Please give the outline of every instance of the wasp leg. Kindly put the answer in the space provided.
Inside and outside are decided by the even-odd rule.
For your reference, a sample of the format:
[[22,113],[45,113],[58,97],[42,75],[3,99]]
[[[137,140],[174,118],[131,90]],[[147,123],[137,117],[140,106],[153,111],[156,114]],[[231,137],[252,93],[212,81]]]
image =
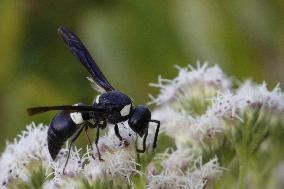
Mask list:
[[119,129],[117,124],[115,124],[114,128],[116,136],[117,136],[120,141],[124,140],[121,136],[119,132]]
[[98,147],[99,136],[99,132],[100,128],[97,124],[97,129],[95,143],[99,158],[100,161],[105,161],[101,158],[101,154]]
[[125,146],[129,145],[128,144],[126,140],[122,137],[121,136],[119,132],[119,129],[117,124],[115,124],[114,129],[115,133],[117,137],[124,145]]
[[71,141],[69,146],[68,151],[67,159],[64,166],[63,170],[63,174],[65,174],[65,170],[69,159],[72,146],[72,145],[77,138],[78,138],[82,131],[84,127],[85,126],[81,126],[81,128],[77,131],[79,132],[77,132],[71,137]]
[[142,150],[137,148],[136,149],[137,152],[140,153],[144,153],[146,150],[146,141],[148,134],[148,129],[147,129],[143,138],[143,149]]
[[94,152],[91,141],[88,134],[88,126],[85,126],[85,127],[84,131],[89,143],[92,153],[91,155],[94,160],[95,160],[95,158],[93,154],[93,150]]
[[151,120],[148,122],[152,122],[157,123],[157,127],[155,133],[153,144],[153,149],[155,149],[157,145],[157,141],[160,127],[160,121],[156,120]]
[[99,123],[98,125],[101,129],[105,129],[107,125],[106,119],[105,121],[104,119],[103,123]]

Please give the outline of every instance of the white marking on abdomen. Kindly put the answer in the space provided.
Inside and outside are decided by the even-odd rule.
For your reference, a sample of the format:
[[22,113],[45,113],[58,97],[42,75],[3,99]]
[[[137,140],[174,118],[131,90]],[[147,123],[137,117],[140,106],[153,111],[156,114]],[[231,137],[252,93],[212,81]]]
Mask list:
[[78,112],[73,112],[75,113],[70,113],[70,116],[72,120],[75,124],[82,124],[84,121],[82,117],[82,114]]

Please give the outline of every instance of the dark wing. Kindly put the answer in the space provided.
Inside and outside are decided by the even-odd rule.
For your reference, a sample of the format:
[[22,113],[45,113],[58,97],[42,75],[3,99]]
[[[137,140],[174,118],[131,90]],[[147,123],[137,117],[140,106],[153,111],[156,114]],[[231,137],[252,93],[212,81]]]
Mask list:
[[33,115],[37,114],[42,113],[53,110],[66,110],[72,112],[90,111],[92,111],[100,113],[100,112],[103,113],[108,110],[106,109],[108,108],[97,106],[99,107],[87,106],[77,106],[67,105],[63,105],[61,106],[50,106],[34,107],[28,108],[27,111],[29,115]]
[[110,83],[107,80],[91,56],[87,49],[81,41],[73,32],[68,29],[64,27],[59,27],[58,32],[59,34],[63,39],[68,47],[71,51],[79,60],[88,71],[91,75],[93,80],[94,80],[93,84],[97,84],[96,90],[98,86],[100,88],[104,89],[103,90],[99,89],[99,92],[106,91],[113,91],[114,89]]

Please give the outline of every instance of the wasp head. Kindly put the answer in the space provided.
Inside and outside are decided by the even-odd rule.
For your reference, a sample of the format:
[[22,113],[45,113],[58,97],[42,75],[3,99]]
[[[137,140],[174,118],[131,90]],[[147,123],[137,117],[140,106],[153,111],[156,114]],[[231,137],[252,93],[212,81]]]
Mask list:
[[132,110],[130,117],[128,121],[130,127],[134,132],[138,133],[141,138],[146,132],[148,128],[148,124],[151,118],[151,113],[148,107],[143,105],[138,105],[137,107]]

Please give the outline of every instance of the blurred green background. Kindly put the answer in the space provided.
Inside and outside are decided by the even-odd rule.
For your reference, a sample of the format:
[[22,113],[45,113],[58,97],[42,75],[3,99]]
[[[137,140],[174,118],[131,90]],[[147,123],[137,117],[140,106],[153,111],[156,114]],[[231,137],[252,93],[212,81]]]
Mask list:
[[31,121],[48,123],[53,113],[48,113],[33,117],[27,116],[25,109],[30,106],[72,104],[79,102],[90,104],[96,94],[84,77],[89,75],[68,50],[57,34],[57,27],[63,25],[68,26],[80,36],[113,86],[133,97],[136,104],[149,102],[148,93],[156,94],[157,90],[148,87],[148,83],[156,81],[159,74],[171,79],[177,72],[172,66],[176,64],[182,66],[189,64],[195,64],[197,60],[208,61],[213,64],[217,63],[229,74],[241,79],[249,77],[258,82],[265,80],[272,86],[279,82],[284,82],[284,1],[280,0],[269,1],[265,0],[241,0],[237,1],[221,0],[217,1],[205,0],[181,0],[177,1],[167,0],[105,0],[101,1],[85,0],[0,0],[0,107],[1,135],[0,148],[2,152],[6,139],[11,140]]

